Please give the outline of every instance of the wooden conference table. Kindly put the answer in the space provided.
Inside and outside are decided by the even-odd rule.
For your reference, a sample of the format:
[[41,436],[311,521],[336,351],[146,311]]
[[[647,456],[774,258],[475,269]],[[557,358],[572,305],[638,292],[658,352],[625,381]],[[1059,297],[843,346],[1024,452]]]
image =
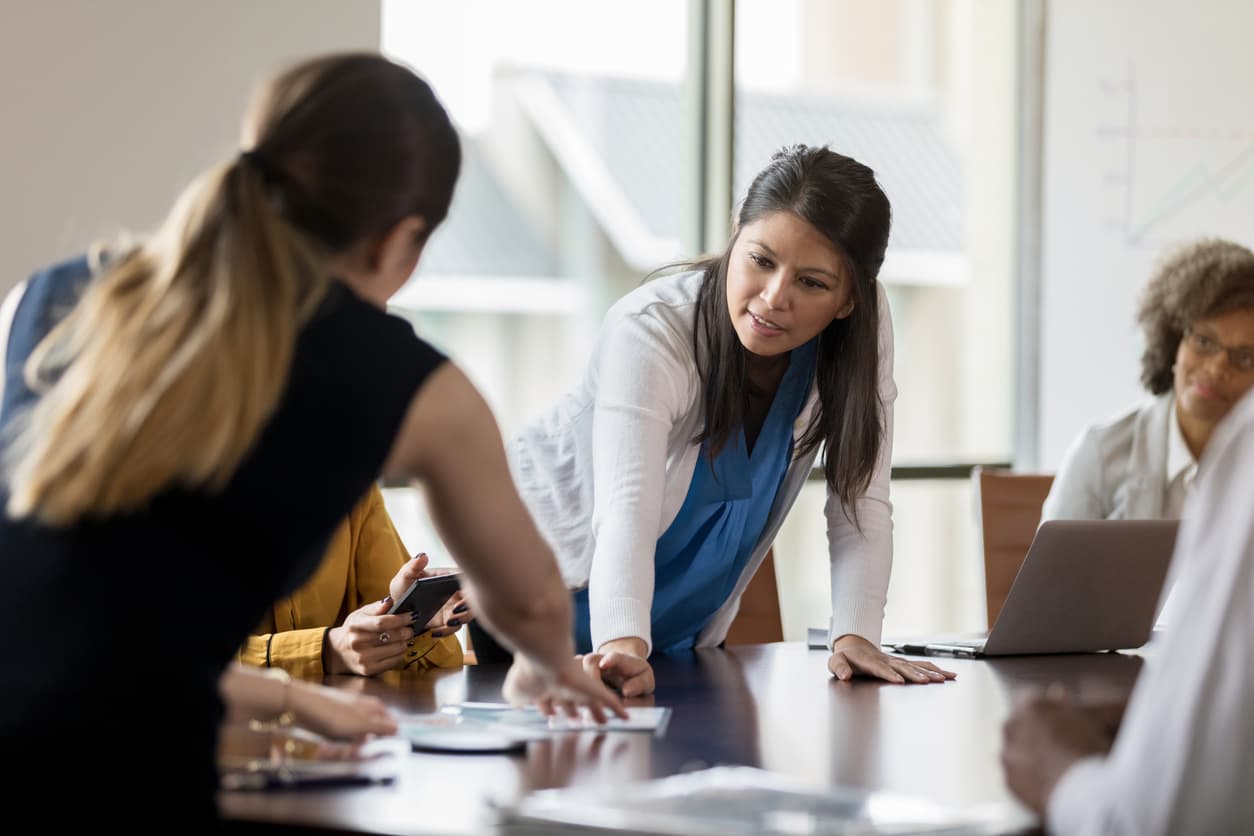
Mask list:
[[[940,685],[891,685],[869,680],[839,683],[826,672],[827,653],[796,643],[778,643],[655,657],[656,703],[674,709],[669,725],[660,738],[644,733],[569,733],[529,744],[525,755],[407,754],[396,783],[361,788],[220,794],[222,812],[237,830],[249,831],[260,825],[371,833],[480,833],[491,830],[485,819],[487,799],[512,800],[533,789],[623,783],[719,765],[749,765],[824,784],[890,790],[957,806],[997,804],[1016,809],[1004,784],[998,760],[1002,724],[1018,690],[1062,682],[1083,698],[1127,695],[1143,662],[1139,656],[1110,653],[975,660],[936,660],[958,674],[958,680]],[[328,677],[326,683],[374,694],[401,712],[430,712],[449,702],[499,700],[503,666],[477,666],[449,672],[386,675],[380,678]]]

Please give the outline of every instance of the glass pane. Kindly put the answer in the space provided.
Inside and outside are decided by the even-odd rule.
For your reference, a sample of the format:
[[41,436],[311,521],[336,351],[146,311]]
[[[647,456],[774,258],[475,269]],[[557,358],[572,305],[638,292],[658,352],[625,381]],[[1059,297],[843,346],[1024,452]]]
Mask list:
[[1016,26],[1014,4],[979,4],[925,0],[741,0],[737,4],[734,194],[740,199],[753,176],[779,147],[796,143],[825,145],[870,165],[893,204],[894,220],[888,255],[880,276],[887,288],[894,319],[897,386],[895,462],[1008,461],[1013,445],[1015,101]]
[[[734,190],[738,199],[775,149],[796,143],[828,146],[872,166],[894,207],[894,225],[881,278],[888,294],[895,330],[895,375],[899,391],[895,412],[894,463],[899,464],[1010,460],[1013,448],[1016,149],[1017,4],[989,4],[939,0],[739,0],[736,6],[736,104]],[[966,481],[893,483],[896,552],[885,629],[889,633],[984,629],[983,581]],[[812,499],[792,513],[780,538],[778,563],[788,638],[802,638],[800,627],[825,624],[829,604],[820,483],[806,488]],[[785,578],[792,558],[801,558],[806,567],[796,580]],[[785,555],[790,540],[800,543],[801,555]]]
[[[672,0],[640,0],[627,6],[568,0],[461,0],[455,3],[383,0],[383,50],[429,79],[461,132],[464,155],[462,174],[447,221],[431,238],[414,279],[393,298],[392,309],[410,318],[420,334],[450,354],[484,393],[506,436],[553,404],[575,383],[606,308],[654,269],[678,258],[681,220],[681,95],[686,68],[687,6]],[[439,549],[413,494],[389,491],[388,501],[410,548]]]

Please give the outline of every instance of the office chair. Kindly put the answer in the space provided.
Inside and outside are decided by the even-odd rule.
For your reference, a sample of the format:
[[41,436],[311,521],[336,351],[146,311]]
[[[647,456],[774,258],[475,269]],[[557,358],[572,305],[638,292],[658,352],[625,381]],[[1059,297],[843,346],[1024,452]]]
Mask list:
[[757,644],[783,641],[782,619],[774,565],[772,548],[768,553],[742,595],[739,610],[729,629],[725,642],[728,645]]
[[975,501],[984,561],[988,626],[993,625],[1002,607],[1040,523],[1042,506],[1052,484],[1053,475],[986,469],[977,466],[972,472],[975,494]]
[[[740,608],[730,627],[725,641],[727,645],[757,644],[783,641],[782,619],[773,560],[773,550],[771,548],[741,598]],[[469,635],[464,634],[464,657],[466,666],[478,663]]]

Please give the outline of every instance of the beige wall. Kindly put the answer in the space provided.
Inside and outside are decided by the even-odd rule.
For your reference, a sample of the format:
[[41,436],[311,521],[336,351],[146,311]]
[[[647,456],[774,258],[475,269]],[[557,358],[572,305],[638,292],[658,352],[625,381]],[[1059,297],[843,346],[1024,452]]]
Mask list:
[[183,185],[205,166],[235,151],[238,124],[255,76],[277,65],[318,51],[379,48],[380,8],[379,2],[322,0],[6,0],[0,4],[0,233],[0,294],[43,264],[77,252],[94,239],[125,229],[141,232],[155,227]]

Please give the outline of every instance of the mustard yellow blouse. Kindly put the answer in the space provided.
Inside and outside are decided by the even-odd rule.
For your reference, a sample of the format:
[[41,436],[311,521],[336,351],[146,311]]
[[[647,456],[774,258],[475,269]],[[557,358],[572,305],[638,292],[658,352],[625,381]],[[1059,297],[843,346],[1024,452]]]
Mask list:
[[[322,654],[325,635],[331,627],[338,626],[353,611],[370,602],[382,600],[389,592],[389,583],[401,566],[410,558],[386,510],[380,489],[374,485],[336,530],[320,566],[308,582],[289,597],[276,601],[269,614],[238,652],[239,660],[245,664],[279,667],[298,677],[319,677],[323,674]],[[462,647],[455,635],[437,639],[429,631],[416,636],[405,658],[405,668],[455,668],[463,663]]]

